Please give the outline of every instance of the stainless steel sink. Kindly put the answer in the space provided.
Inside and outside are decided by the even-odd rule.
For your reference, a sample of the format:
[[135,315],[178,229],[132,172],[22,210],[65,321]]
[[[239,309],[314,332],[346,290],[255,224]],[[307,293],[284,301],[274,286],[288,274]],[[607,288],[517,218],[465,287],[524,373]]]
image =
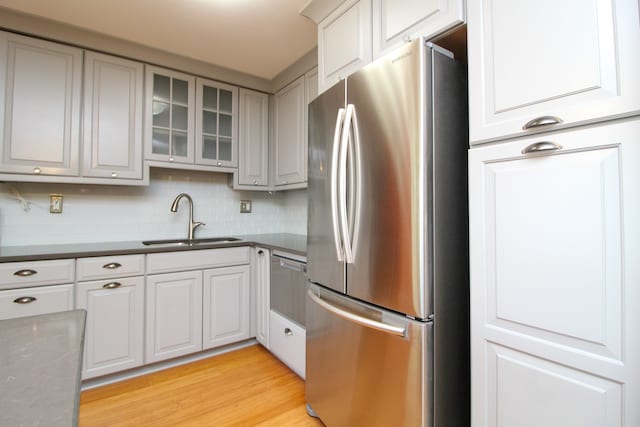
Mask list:
[[153,240],[143,241],[142,244],[148,246],[166,245],[175,246],[191,246],[200,244],[215,243],[225,243],[234,242],[242,239],[231,237],[216,237],[214,238],[186,239]]

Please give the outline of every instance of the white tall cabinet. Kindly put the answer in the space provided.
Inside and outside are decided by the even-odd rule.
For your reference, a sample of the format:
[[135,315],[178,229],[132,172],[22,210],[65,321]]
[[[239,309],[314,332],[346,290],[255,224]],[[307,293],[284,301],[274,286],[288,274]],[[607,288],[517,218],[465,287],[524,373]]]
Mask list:
[[640,393],[640,338],[635,327],[640,321],[640,269],[637,262],[640,251],[640,227],[634,219],[640,217],[640,120],[627,120],[535,137],[529,137],[469,150],[471,286],[472,410],[473,426],[640,426],[640,413],[637,403]]
[[468,32],[470,123],[470,138],[472,142],[483,142],[535,131],[575,125],[633,114],[640,110],[640,36],[638,2],[634,0],[570,0],[559,2],[551,0],[493,0],[479,1],[468,1]]
[[79,156],[82,68],[82,49],[0,31],[0,118],[4,124],[0,137],[0,172],[21,174],[79,176]]

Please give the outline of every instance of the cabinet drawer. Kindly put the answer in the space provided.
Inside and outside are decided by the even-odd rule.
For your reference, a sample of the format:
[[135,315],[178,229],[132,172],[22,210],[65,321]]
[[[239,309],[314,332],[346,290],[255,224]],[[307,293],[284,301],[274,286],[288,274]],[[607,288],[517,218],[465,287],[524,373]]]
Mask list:
[[73,284],[37,287],[26,289],[13,289],[0,292],[0,320],[5,319],[15,318],[70,310],[74,308],[74,297]]
[[198,269],[247,264],[250,262],[250,247],[234,247],[228,248],[174,252],[158,253],[147,255],[147,274],[151,274]]
[[306,331],[294,322],[271,310],[269,330],[270,351],[300,376],[305,379],[305,359]]
[[107,278],[113,278],[131,276],[144,275],[144,255],[130,255],[102,257],[82,258],[78,259],[76,264],[77,274],[77,281],[97,280]]
[[57,260],[26,262],[16,262],[0,264],[0,290],[7,289],[54,284],[62,284],[74,281],[74,259],[65,259],[63,260]]

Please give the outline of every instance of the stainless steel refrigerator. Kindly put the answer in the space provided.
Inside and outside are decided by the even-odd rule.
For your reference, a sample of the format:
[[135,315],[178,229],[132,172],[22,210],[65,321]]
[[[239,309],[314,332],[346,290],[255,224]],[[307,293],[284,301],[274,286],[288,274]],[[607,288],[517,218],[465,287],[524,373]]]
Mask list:
[[306,365],[306,395],[308,412],[319,417],[328,426],[469,426],[469,358],[467,153],[468,138],[466,66],[445,50],[419,39],[376,61],[327,90],[309,105],[308,268]]

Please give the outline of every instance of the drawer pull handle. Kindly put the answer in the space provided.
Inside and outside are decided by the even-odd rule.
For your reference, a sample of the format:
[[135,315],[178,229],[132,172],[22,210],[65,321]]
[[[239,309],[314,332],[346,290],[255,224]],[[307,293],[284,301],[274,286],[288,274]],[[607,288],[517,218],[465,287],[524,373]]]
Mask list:
[[114,289],[118,288],[122,286],[122,284],[118,282],[111,282],[104,285],[103,286],[104,289]]
[[29,296],[23,296],[25,297],[20,297],[14,300],[13,302],[19,304],[27,304],[33,302],[37,300],[37,298]]
[[291,336],[293,335],[293,331],[288,327],[284,329],[284,334],[287,336]]
[[28,277],[37,274],[37,271],[30,269],[24,269],[22,270],[17,271],[13,274],[16,276],[23,277]]
[[111,270],[119,268],[122,266],[121,264],[116,262],[111,262],[113,263],[108,263],[104,265],[103,266],[104,269],[109,269]]
[[521,152],[523,154],[528,154],[547,151],[552,151],[561,150],[563,147],[559,144],[553,142],[545,141],[534,143],[524,148]]
[[564,121],[560,118],[555,116],[542,116],[531,120],[524,125],[523,125],[522,129],[525,130],[543,126],[560,124]]

